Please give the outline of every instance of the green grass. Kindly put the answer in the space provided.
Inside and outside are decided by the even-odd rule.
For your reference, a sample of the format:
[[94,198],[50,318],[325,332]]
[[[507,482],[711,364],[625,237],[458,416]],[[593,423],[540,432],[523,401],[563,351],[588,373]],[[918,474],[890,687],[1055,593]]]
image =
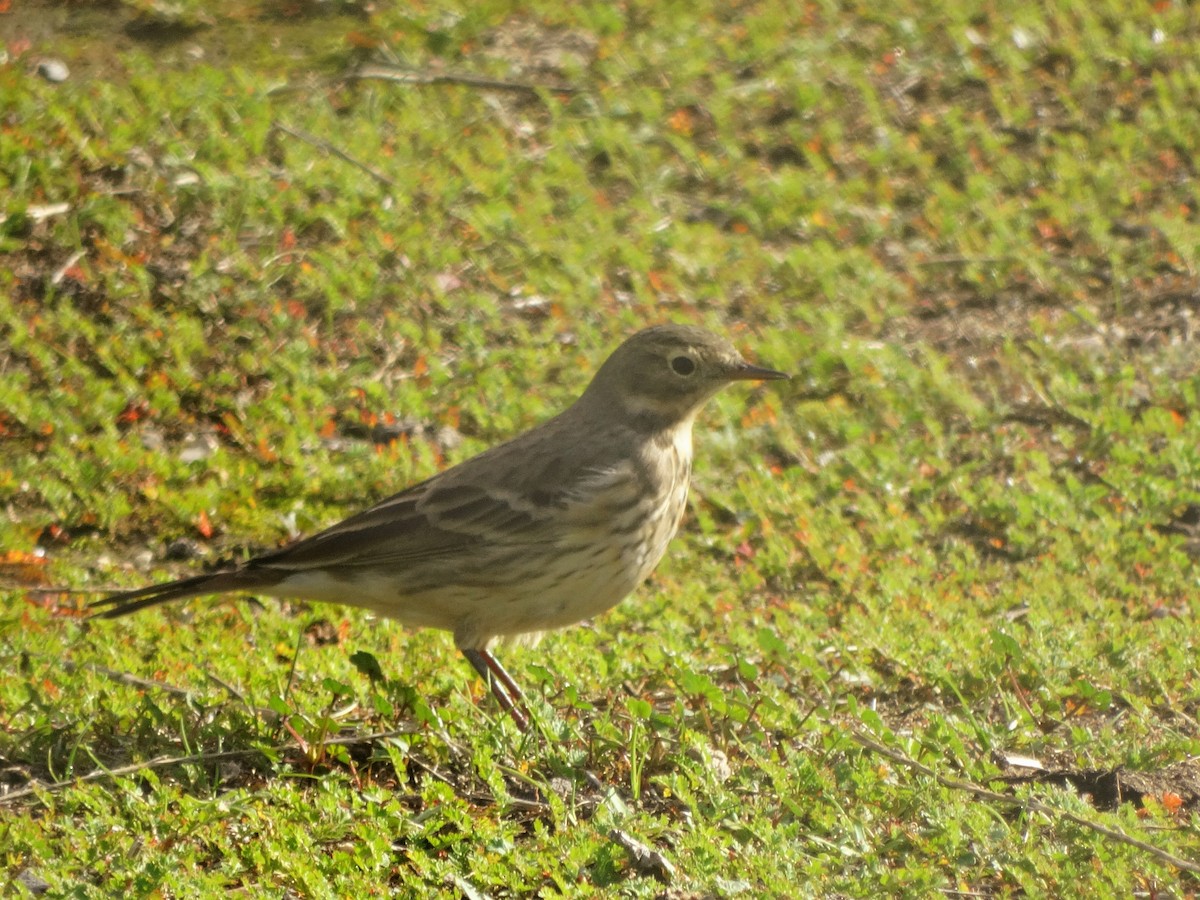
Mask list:
[[[143,1],[0,13],[0,216],[0,552],[4,558],[0,640],[0,885],[14,897],[43,882],[53,896],[571,896],[1194,895],[1197,878],[1168,861],[1200,859],[1195,546],[1200,458],[1196,346],[1200,41],[1186,5],[1000,3],[975,12],[918,4],[459,4],[169,5]],[[130,586],[237,560],[334,520],[538,422],[571,401],[607,353],[636,327],[668,319],[725,331],[754,359],[797,375],[790,383],[726,391],[702,416],[690,518],[658,573],[618,610],[503,657],[531,694],[544,735],[522,738],[468,673],[445,634],[413,633],[346,608],[204,601],[83,627],[76,597],[31,588]],[[539,86],[534,92],[333,79],[362,57],[384,55],[418,71],[465,73]],[[615,827],[661,853],[676,869],[670,888],[642,873],[610,834]],[[66,60],[73,77],[54,86],[33,71],[48,54]],[[388,181],[271,123],[326,141]],[[1043,773],[1008,766],[1014,754],[1041,760]]]

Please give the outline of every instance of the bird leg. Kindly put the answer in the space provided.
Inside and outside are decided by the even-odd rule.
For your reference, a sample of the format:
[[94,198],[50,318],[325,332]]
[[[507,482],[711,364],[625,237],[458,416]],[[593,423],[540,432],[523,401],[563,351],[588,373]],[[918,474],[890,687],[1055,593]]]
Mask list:
[[506,671],[497,658],[485,649],[461,648],[463,655],[489,687],[500,706],[512,719],[520,731],[527,732],[529,727],[529,713],[523,693],[511,675]]

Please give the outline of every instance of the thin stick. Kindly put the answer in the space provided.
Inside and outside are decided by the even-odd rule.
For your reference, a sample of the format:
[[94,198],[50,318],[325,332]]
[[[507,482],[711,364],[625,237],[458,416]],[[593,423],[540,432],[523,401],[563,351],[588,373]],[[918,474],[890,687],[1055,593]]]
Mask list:
[[64,280],[69,269],[75,265],[78,261],[86,255],[86,250],[81,250],[72,254],[53,274],[50,280],[52,285],[57,286]]
[[864,748],[887,758],[907,769],[931,778],[945,788],[964,792],[980,798],[1018,808],[1028,812],[1043,814],[1053,819],[1065,819],[1117,842],[1136,848],[1178,869],[1200,875],[1200,864],[1179,857],[1117,829],[1099,823],[1068,811],[1054,807],[1033,799],[1022,799],[999,793],[973,783],[945,777],[936,773],[933,769],[892,748],[888,747],[852,728],[849,735],[853,741]]
[[144,678],[97,664],[91,663],[80,664],[68,659],[64,659],[54,662],[70,674],[83,669],[99,674],[117,683],[138,688],[144,690],[154,690],[191,700],[195,696],[193,692],[158,680]]
[[[68,659],[56,660],[56,665],[60,665],[69,673],[85,670],[99,674],[117,683],[143,690],[155,690],[183,698],[190,701],[196,696],[194,691],[183,688],[158,680],[145,678],[94,663],[80,664]],[[254,706],[237,690],[213,674],[206,672],[206,677],[253,713],[273,724],[279,719],[279,715],[269,708]]]
[[458,72],[434,72],[407,70],[396,67],[374,64],[367,64],[343,77],[347,80],[379,79],[397,83],[421,85],[438,85],[451,84],[486,89],[535,94],[539,90],[562,94],[576,94],[580,89],[567,85],[542,85],[497,79]]
[[[205,763],[237,758],[265,752],[257,747],[234,750],[202,753],[180,756],[159,756],[152,759],[112,769],[98,769],[78,777],[62,781],[30,786],[0,795],[0,805],[42,792],[55,792],[84,783],[119,777],[168,766]],[[319,742],[318,746],[324,747],[337,745],[348,746],[387,740],[395,737],[417,733],[421,727],[415,724],[388,731],[356,736],[329,737]],[[273,747],[273,752],[279,753],[303,750],[296,742],[290,742]]]
[[276,130],[289,135],[337,157],[357,168],[379,182],[389,187],[395,187],[394,180],[356,159],[341,149],[322,139],[276,120],[271,127]]

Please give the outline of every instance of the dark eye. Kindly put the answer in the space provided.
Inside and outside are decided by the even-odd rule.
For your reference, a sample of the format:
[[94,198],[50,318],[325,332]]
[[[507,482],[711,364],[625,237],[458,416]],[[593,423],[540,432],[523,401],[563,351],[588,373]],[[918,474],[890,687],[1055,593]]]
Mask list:
[[693,374],[696,369],[696,364],[690,357],[680,355],[671,359],[670,364],[673,371],[677,374],[685,377]]

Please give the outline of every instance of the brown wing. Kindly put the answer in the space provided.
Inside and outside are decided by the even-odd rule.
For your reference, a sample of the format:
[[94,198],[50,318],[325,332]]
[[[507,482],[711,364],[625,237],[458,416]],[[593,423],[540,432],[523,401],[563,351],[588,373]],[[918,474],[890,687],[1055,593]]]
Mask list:
[[565,520],[582,525],[589,505],[578,500],[625,468],[615,462],[611,449],[620,442],[600,440],[576,453],[542,453],[547,439],[554,443],[554,433],[571,427],[563,415],[506,444],[497,447],[407,489],[319,533],[251,559],[240,568],[117,593],[91,604],[98,617],[113,618],[168,601],[221,592],[266,590],[297,573],[318,570],[353,572],[367,568],[387,569],[460,554],[486,544],[509,549],[552,543],[560,538]]

